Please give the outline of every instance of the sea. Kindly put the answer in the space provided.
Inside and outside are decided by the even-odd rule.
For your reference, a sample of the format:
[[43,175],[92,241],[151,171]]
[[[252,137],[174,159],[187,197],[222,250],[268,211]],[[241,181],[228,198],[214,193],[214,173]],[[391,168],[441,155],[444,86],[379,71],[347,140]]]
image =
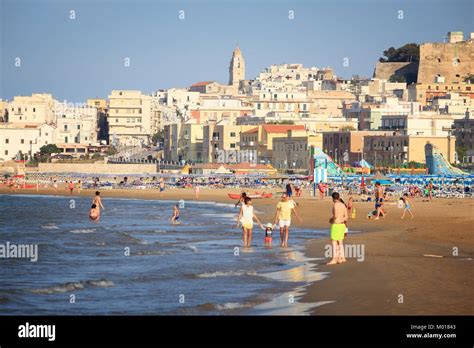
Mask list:
[[[0,249],[4,251],[0,256],[0,315],[306,315],[312,309],[328,302],[303,303],[302,297],[307,286],[328,276],[326,272],[319,272],[315,262],[304,255],[305,242],[315,238],[327,238],[327,231],[297,228],[290,230],[290,248],[283,249],[278,246],[279,236],[275,230],[272,249],[263,246],[264,231],[255,225],[252,246],[247,250],[242,247],[242,232],[236,225],[237,208],[230,204],[207,202],[103,198],[104,209],[98,224],[88,220],[91,198],[35,195],[0,195]],[[7,255],[6,249],[37,246],[37,259]],[[173,225],[170,221],[173,204],[179,204],[181,213],[181,224]],[[258,201],[254,206],[258,216]]]

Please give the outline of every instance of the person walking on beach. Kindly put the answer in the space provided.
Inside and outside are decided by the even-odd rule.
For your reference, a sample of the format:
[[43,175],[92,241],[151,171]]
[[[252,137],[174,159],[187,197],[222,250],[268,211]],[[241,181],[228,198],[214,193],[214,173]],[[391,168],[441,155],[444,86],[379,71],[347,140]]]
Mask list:
[[[350,219],[352,218],[353,210],[353,197],[349,197],[346,207],[347,207],[348,214],[348,218]],[[355,211],[354,209],[354,213],[355,215]]]
[[79,195],[81,194],[82,188],[82,184],[81,180],[78,180],[77,184],[76,185],[77,190]]
[[340,197],[339,193],[335,192],[332,195],[333,203],[332,216],[329,221],[331,225],[330,231],[330,235],[332,246],[332,260],[326,264],[328,265],[332,265],[334,264],[346,262],[344,252],[343,241],[346,230],[345,222],[347,221],[347,209],[345,205],[340,201]]
[[70,181],[69,183],[69,187],[70,193],[72,196],[74,188],[74,184],[73,181]]
[[173,208],[173,214],[171,218],[172,225],[173,224],[177,224],[179,223],[180,213],[180,212],[177,205],[174,205]]
[[159,186],[160,196],[161,198],[162,193],[165,189],[165,185],[164,180],[163,178],[160,178],[159,182]]
[[408,193],[406,193],[399,199],[403,201],[404,208],[403,213],[401,217],[401,219],[404,219],[406,212],[409,212],[411,216],[411,218],[414,218],[414,215],[411,210],[411,201],[409,200]]
[[290,182],[288,180],[288,183],[286,185],[286,193],[289,198],[291,198],[292,194],[292,186]]
[[433,180],[430,180],[428,185],[427,187],[428,191],[428,195],[429,201],[432,201],[433,197],[432,195],[433,189]]
[[247,196],[246,192],[242,192],[240,197],[238,201],[235,205],[235,207],[240,206],[238,205],[243,205],[244,203],[244,201]]
[[275,216],[275,220],[274,224],[276,225],[278,223],[280,230],[281,247],[288,247],[289,229],[291,222],[291,216],[293,212],[297,218],[302,221],[295,209],[296,205],[294,201],[289,200],[288,194],[284,193],[281,198],[281,201],[277,205]]
[[198,200],[199,200],[200,186],[197,184],[195,184],[195,199]]
[[105,209],[102,203],[101,197],[100,196],[100,192],[96,190],[95,195],[92,201],[92,204],[96,206],[100,214],[100,208]]
[[237,219],[237,228],[240,222],[241,223],[243,232],[243,236],[244,248],[248,248],[250,247],[252,236],[253,222],[254,218],[258,223],[261,228],[263,228],[263,226],[254,212],[252,204],[252,201],[250,197],[246,197],[244,200],[244,205],[242,205]]
[[378,180],[375,184],[375,208],[377,212],[374,220],[378,220],[380,216],[384,217],[385,213],[382,209],[384,197],[384,190],[379,181],[378,183]]
[[322,182],[321,180],[317,186],[319,193],[321,201],[324,197],[325,191],[325,186]]

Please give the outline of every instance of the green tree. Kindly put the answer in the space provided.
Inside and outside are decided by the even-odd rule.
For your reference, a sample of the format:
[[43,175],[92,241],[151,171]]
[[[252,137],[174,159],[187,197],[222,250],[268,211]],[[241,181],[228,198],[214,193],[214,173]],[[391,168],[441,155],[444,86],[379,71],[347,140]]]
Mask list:
[[109,147],[106,153],[107,153],[108,156],[113,156],[111,155],[117,154],[117,149],[114,147]]
[[49,144],[42,146],[40,149],[40,154],[44,156],[44,155],[48,155],[49,156],[54,153],[59,153],[62,151],[54,144]]
[[155,146],[159,143],[164,143],[164,130],[160,130],[152,136],[152,142]]
[[406,77],[402,75],[397,75],[396,74],[392,75],[389,79],[389,82],[399,82],[397,83],[401,82],[406,83]]
[[410,43],[398,48],[391,47],[383,52],[384,57],[380,57],[379,60],[381,62],[419,62],[420,54],[419,45],[415,43]]
[[458,147],[457,149],[456,147],[457,157],[458,155],[458,160],[461,162],[463,162],[464,157],[467,155],[467,149],[463,147]]

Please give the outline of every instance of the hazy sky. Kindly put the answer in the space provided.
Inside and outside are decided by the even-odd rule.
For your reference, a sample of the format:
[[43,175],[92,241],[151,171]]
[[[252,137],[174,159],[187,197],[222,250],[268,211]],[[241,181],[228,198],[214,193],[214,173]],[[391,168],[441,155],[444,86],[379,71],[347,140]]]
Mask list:
[[[246,63],[246,78],[253,78],[264,68],[272,64],[289,63],[302,63],[306,66],[333,67],[338,76],[349,77],[355,74],[371,76],[376,62],[386,48],[412,42],[442,41],[448,31],[474,31],[474,0],[265,0],[74,0],[0,0],[1,59],[0,98],[10,99],[14,96],[45,92],[52,93],[56,99],[78,102],[95,97],[106,98],[112,89],[138,89],[148,93],[169,87],[185,87],[202,80],[213,80],[228,83],[228,67],[232,51],[238,42]],[[349,67],[343,67],[343,57],[349,57]],[[179,20],[180,10],[184,10],[185,20]],[[21,58],[21,67],[15,67],[16,58]],[[130,67],[123,66],[127,56],[130,60]],[[294,19],[288,19],[290,10],[294,11]],[[75,19],[70,19],[70,10],[75,11]],[[399,19],[399,11],[403,11],[403,19]]]

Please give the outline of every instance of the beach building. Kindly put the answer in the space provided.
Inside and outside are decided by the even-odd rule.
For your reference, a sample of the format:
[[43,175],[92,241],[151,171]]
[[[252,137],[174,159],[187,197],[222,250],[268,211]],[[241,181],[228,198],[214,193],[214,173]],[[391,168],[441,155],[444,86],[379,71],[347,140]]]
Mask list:
[[386,131],[396,131],[401,134],[408,135],[433,136],[447,136],[451,131],[454,119],[451,115],[445,114],[440,114],[436,112],[431,112],[423,111],[415,115],[383,115],[381,119],[382,123],[379,129]]
[[203,125],[192,123],[176,123],[174,124],[165,125],[164,130],[164,135],[165,139],[164,146],[164,160],[167,161],[179,162],[183,161],[198,162],[204,162],[203,145]]
[[7,107],[8,113],[8,122],[13,123],[43,124],[54,124],[55,122],[54,108],[56,102],[51,94],[32,94],[32,96],[15,96],[13,100],[9,102]]
[[241,150],[255,151],[259,163],[270,163],[272,159],[272,154],[273,138],[282,136],[287,134],[288,131],[293,131],[293,136],[306,136],[308,133],[304,126],[300,125],[286,125],[264,124],[250,129],[241,133],[240,138],[240,146]]
[[363,154],[364,137],[370,135],[383,135],[387,132],[379,131],[337,131],[335,132],[324,132],[323,137],[322,146],[323,152],[332,157],[335,162],[339,164],[351,164],[366,158],[364,152]]
[[240,134],[255,127],[254,126],[248,125],[236,125],[223,121],[214,124],[204,125],[203,130],[203,161],[211,163],[219,162],[224,158],[231,162],[238,161],[236,151],[241,151],[240,142]]
[[467,162],[471,163],[474,162],[474,145],[473,147],[474,139],[474,118],[470,115],[473,112],[467,111],[464,118],[455,120],[453,123],[453,134],[456,138],[456,148],[460,150],[461,156],[459,159],[460,162]]
[[453,116],[455,118],[464,118],[466,112],[474,109],[474,99],[469,98],[466,96],[462,96],[458,93],[452,92],[454,93],[449,93],[444,96],[440,96],[433,98],[432,109],[444,114],[448,114]]
[[190,109],[190,118],[194,120],[199,124],[206,124],[215,123],[224,120],[228,121],[231,123],[235,123],[237,117],[252,115],[254,110],[251,105],[242,101],[241,99],[229,97],[217,97],[213,98],[202,98],[199,106]]
[[30,156],[38,152],[42,146],[56,143],[56,130],[53,125],[45,124],[12,123],[11,123],[0,124],[0,159],[5,160],[10,160],[15,158],[20,152],[25,155],[27,154]]
[[159,120],[153,117],[151,106],[151,97],[143,94],[137,90],[113,90],[109,96],[109,115],[108,119],[109,131],[109,139],[110,143],[120,146],[139,146],[151,143],[151,136],[157,132],[158,128]]
[[55,102],[54,112],[56,123],[56,134],[55,138],[58,143],[69,144],[95,145],[98,144],[98,133],[99,129],[98,124],[98,110],[96,107],[82,106],[75,106],[72,104],[57,102]]
[[109,140],[109,136],[108,113],[108,105],[106,99],[89,99],[86,101],[86,105],[97,109],[97,140],[102,143],[106,144]]
[[286,136],[273,138],[272,153],[272,163],[275,168],[279,170],[285,170],[300,171],[308,173],[309,171],[311,160],[311,147],[322,147],[322,139],[323,137],[321,133],[313,135],[301,136],[293,136],[293,130],[288,130]]
[[364,135],[363,142],[364,159],[375,166],[399,166],[404,163],[413,161],[420,163],[426,163],[425,154],[425,145],[429,143],[435,146],[447,161],[453,164],[455,160],[455,147],[456,139],[452,136],[427,136],[394,134],[387,133],[383,135]]
[[327,115],[333,117],[342,117],[343,105],[348,102],[354,101],[357,99],[353,93],[346,91],[341,91],[323,90],[321,91],[308,91],[307,99],[310,104],[308,110],[310,114],[323,115]]

